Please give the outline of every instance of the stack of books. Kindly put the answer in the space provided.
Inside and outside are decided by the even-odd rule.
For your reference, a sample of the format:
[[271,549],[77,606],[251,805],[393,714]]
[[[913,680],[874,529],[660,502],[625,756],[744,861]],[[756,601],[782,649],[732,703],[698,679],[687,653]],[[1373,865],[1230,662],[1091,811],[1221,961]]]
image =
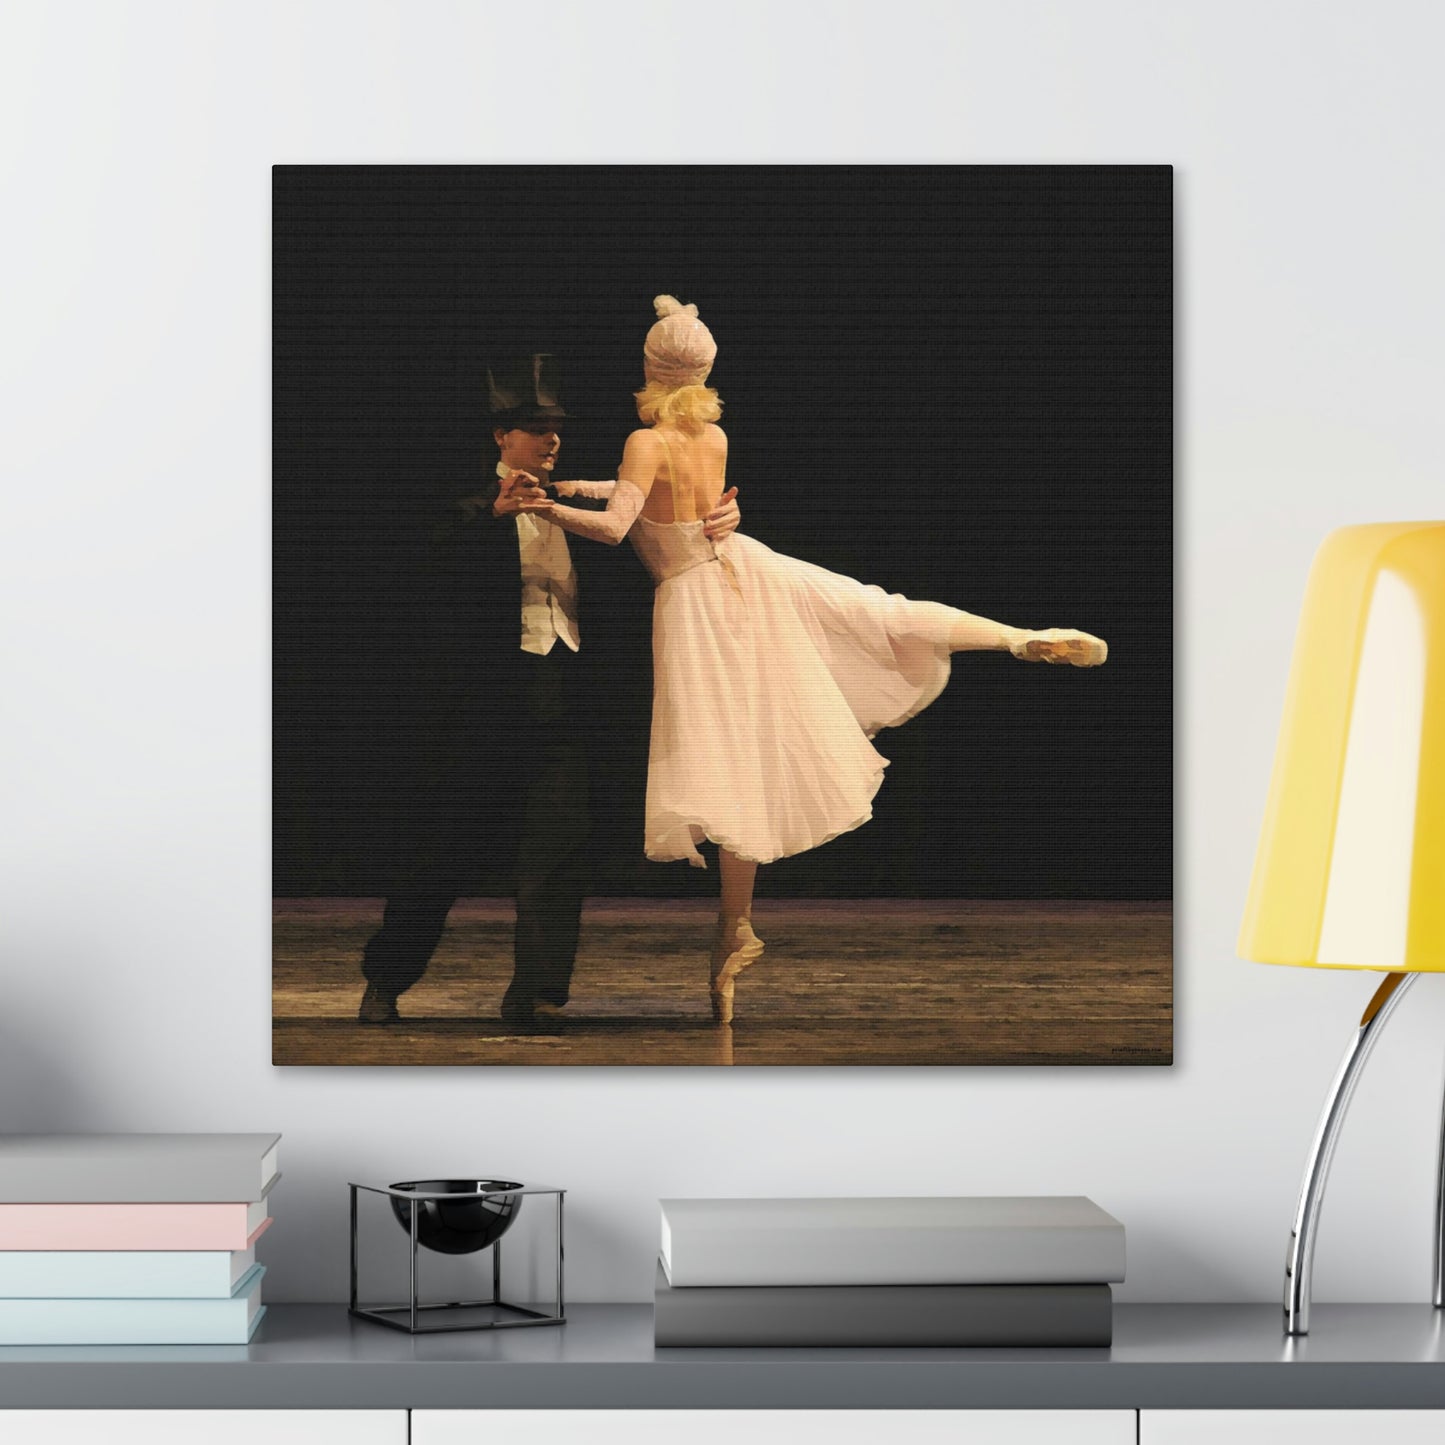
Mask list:
[[1053,1197],[662,1200],[662,1235],[655,1296],[655,1341],[658,1346],[833,1346],[1108,1347],[1112,1337],[1112,1284],[1124,1278],[1124,1226],[1085,1197]]
[[255,1262],[255,1243],[271,1222],[268,1195],[277,1179],[278,1136],[271,1133],[0,1136],[0,1345],[83,1344],[245,1344],[263,1317],[260,1288],[264,1267]]

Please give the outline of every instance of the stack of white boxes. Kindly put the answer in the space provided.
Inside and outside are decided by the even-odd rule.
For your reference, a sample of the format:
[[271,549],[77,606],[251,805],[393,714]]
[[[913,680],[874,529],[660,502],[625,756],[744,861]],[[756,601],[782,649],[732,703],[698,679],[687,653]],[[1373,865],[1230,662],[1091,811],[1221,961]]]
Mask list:
[[655,1298],[655,1341],[658,1346],[1109,1346],[1112,1336],[1112,1284],[1124,1278],[1124,1226],[1085,1197],[739,1199],[662,1201],[661,1242]]

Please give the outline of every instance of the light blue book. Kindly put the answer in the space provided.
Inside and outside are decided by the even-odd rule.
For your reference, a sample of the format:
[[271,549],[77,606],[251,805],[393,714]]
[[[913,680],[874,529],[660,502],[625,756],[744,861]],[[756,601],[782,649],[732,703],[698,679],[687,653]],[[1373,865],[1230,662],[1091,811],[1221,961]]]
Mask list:
[[239,1345],[249,1342],[265,1312],[260,1302],[260,1286],[265,1267],[254,1264],[227,1298],[197,1299],[0,1299],[0,1345],[98,1345],[121,1344],[154,1345],[176,1344]]
[[255,1248],[233,1251],[88,1251],[50,1250],[40,1251],[0,1250],[0,1301],[9,1298],[98,1299],[136,1299],[229,1298],[255,1263]]

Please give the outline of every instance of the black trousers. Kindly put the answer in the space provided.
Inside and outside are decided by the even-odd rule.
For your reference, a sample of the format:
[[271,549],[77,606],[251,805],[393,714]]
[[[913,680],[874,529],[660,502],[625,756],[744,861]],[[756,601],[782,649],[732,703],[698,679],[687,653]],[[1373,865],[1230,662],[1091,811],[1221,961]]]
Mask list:
[[[514,971],[502,1004],[524,1008],[542,1000],[559,1005],[567,1003],[578,941],[582,903],[588,878],[586,845],[589,825],[586,754],[572,697],[577,660],[560,642],[545,657],[527,658],[526,704],[511,738],[526,759],[515,765],[522,771],[516,805],[521,815],[516,822]],[[427,849],[424,858],[386,902],[382,925],[365,946],[361,967],[367,982],[400,993],[424,976],[456,897],[452,862]],[[487,739],[477,738],[478,750],[488,747]]]

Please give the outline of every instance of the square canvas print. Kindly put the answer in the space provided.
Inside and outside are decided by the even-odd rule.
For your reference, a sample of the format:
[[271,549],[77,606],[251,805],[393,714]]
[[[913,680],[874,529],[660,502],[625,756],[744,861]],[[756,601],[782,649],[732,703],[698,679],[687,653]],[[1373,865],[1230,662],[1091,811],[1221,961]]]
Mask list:
[[274,839],[273,1060],[276,1064],[750,1065],[1169,1064],[1172,1046],[1172,171],[1163,166],[516,166],[279,166],[274,173]]

